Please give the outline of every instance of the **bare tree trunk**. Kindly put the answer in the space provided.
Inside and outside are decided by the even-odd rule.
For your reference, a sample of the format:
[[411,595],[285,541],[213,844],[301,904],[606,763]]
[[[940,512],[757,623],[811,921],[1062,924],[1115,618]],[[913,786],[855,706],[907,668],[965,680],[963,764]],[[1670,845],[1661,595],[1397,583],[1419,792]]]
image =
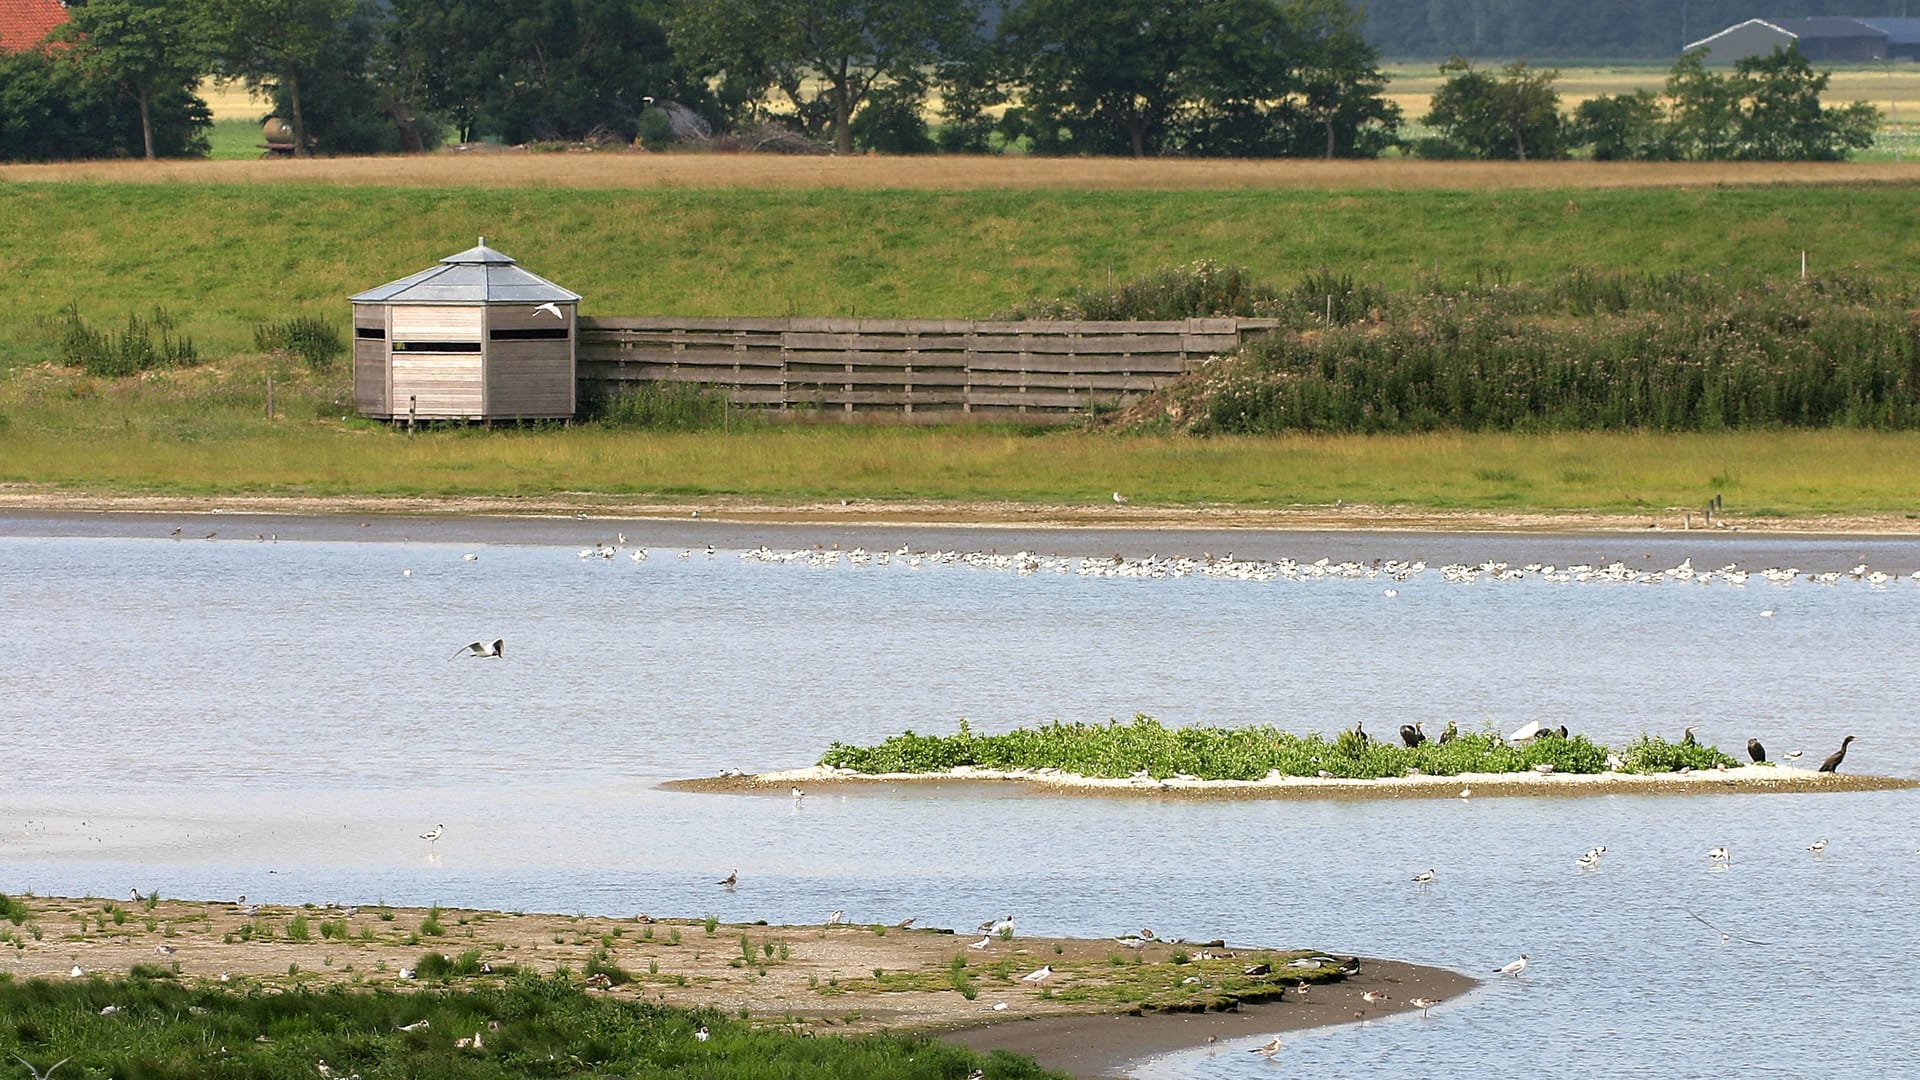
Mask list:
[[1129,127],[1133,156],[1138,159],[1145,157],[1145,123],[1143,119],[1135,118],[1129,122]]
[[1325,121],[1326,136],[1325,153],[1325,158],[1330,161],[1335,157],[1336,145],[1336,133],[1333,119],[1330,115]]
[[137,95],[143,138],[145,159],[151,161],[156,159],[150,114],[151,108],[151,90],[142,86]]
[[300,102],[298,75],[289,74],[286,82],[289,92],[292,134],[294,139],[293,156],[298,157],[310,156],[307,142],[305,124]]
[[833,88],[835,116],[835,151],[841,155],[852,153],[850,125],[852,106],[847,60],[841,58]]

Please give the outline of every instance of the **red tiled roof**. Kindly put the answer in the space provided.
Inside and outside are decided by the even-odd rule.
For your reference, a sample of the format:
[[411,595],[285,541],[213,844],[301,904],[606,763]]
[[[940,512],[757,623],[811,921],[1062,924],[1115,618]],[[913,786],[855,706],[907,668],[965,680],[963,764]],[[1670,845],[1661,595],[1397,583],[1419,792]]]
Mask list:
[[20,52],[32,48],[41,43],[50,31],[65,23],[68,17],[65,7],[59,0],[0,0],[0,51]]

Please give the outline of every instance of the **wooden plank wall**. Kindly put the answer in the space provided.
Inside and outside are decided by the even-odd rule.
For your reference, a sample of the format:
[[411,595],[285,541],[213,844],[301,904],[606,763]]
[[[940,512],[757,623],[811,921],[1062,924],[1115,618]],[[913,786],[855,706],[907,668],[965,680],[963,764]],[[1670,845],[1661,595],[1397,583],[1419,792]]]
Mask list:
[[939,320],[675,318],[580,318],[578,365],[582,394],[605,393],[635,382],[691,382],[726,390],[732,402],[825,419],[945,422],[972,419],[1043,423],[1068,421],[1096,406],[1125,406],[1218,354],[1237,349],[1245,333],[1274,327],[1271,320],[1198,319],[1164,322],[988,322]]

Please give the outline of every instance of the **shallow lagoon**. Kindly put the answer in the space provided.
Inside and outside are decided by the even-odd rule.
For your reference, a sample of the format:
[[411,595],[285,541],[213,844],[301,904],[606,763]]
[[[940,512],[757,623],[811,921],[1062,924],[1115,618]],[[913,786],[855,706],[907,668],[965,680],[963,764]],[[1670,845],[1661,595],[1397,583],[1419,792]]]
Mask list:
[[[1090,936],[1136,929],[1374,953],[1483,973],[1527,951],[1529,972],[1419,1016],[1292,1037],[1281,1064],[1339,1074],[1533,1076],[1570,1065],[1621,1076],[1885,1075],[1920,1036],[1906,992],[1920,980],[1909,924],[1920,889],[1920,793],[1220,804],[921,792],[759,797],[661,793],[660,779],[810,763],[830,739],[870,741],[894,732],[1130,716],[1331,731],[1363,719],[1380,733],[1409,718],[1508,728],[1538,716],[1612,742],[1692,724],[1733,752],[1751,735],[1814,760],[1856,733],[1849,769],[1920,777],[1920,724],[1910,712],[1920,585],[1555,585],[1539,580],[1445,584],[1439,562],[1631,559],[1845,570],[1857,554],[1894,573],[1920,565],[1915,542],[1741,538],[967,532],[621,524],[648,562],[577,558],[614,527],[592,522],[264,522],[195,517],[182,532],[247,538],[170,541],[171,518],[0,518],[0,724],[13,735],[0,807],[0,889],[121,896],[133,885],[175,896],[428,903],[809,922],[841,907],[853,918],[963,926],[1012,910],[1030,931]],[[1237,550],[1240,558],[1425,558],[1436,568],[1405,582],[1103,579],[948,568],[767,566],[737,558],[757,546],[1029,548],[1070,555]],[[1226,1047],[1143,1066],[1143,1075],[1254,1076],[1275,1066]],[[467,640],[506,638],[505,662],[449,659]],[[1610,849],[1598,871],[1579,872],[1573,858],[1595,843]],[[1726,943],[1687,913],[1768,945]],[[1709,869],[1705,850],[1731,846],[1733,866]],[[438,822],[448,830],[432,852],[415,834]],[[1407,879],[1431,866],[1438,878],[1428,893]],[[737,865],[738,892],[710,884]]]

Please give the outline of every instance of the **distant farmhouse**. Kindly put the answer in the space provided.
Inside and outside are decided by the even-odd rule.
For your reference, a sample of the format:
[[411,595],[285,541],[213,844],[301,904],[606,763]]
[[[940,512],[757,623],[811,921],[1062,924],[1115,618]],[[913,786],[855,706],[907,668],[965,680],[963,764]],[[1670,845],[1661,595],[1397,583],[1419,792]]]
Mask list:
[[0,52],[24,52],[41,44],[49,33],[66,22],[68,15],[64,4],[58,0],[0,0]]
[[1832,17],[1751,19],[1685,46],[1686,53],[1705,47],[1709,65],[1729,65],[1746,57],[1765,56],[1795,44],[1808,60],[1819,63],[1882,62],[1892,60],[1920,61],[1920,18]]

